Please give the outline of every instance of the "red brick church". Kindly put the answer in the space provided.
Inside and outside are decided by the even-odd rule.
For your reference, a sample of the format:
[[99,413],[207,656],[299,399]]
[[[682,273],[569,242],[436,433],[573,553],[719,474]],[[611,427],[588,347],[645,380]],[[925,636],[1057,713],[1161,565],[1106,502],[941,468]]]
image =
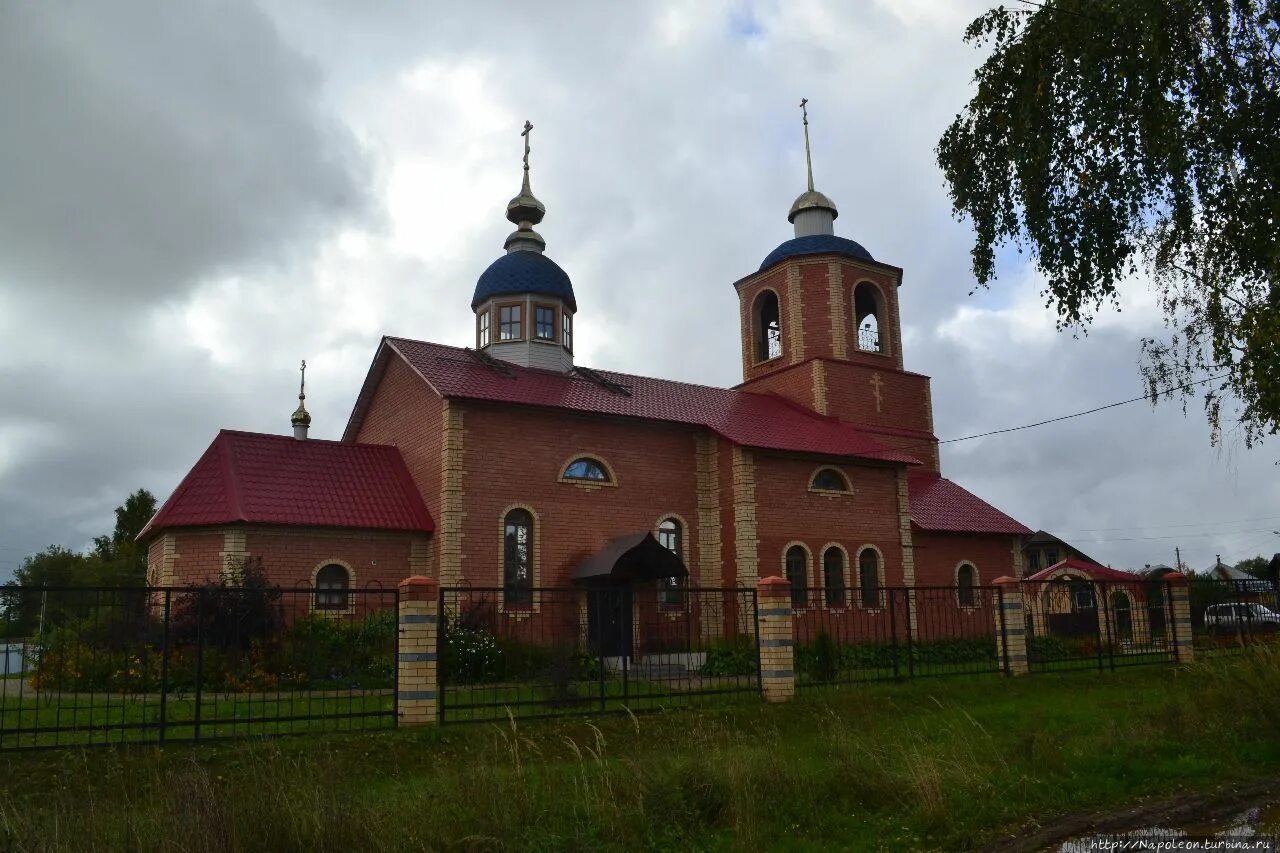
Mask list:
[[386,336],[378,346],[341,441],[314,441],[301,393],[292,437],[222,430],[143,532],[151,582],[169,586],[204,581],[252,557],[282,586],[318,587],[316,608],[342,608],[341,589],[394,584],[411,573],[437,577],[442,584],[498,587],[504,609],[529,608],[532,588],[597,583],[752,587],[764,575],[781,575],[800,587],[823,587],[813,607],[877,607],[884,586],[974,586],[1022,572],[1021,537],[1032,531],[941,475],[927,377],[904,369],[898,295],[902,271],[834,232],[835,204],[810,184],[788,211],[795,234],[768,253],[759,267],[732,284],[738,298],[743,382],[723,389],[576,366],[573,329],[578,308],[569,274],[547,256],[537,226],[546,212],[529,188],[527,124],[523,188],[506,208],[515,229],[505,241],[505,253],[480,274],[471,299],[476,339],[472,349]]

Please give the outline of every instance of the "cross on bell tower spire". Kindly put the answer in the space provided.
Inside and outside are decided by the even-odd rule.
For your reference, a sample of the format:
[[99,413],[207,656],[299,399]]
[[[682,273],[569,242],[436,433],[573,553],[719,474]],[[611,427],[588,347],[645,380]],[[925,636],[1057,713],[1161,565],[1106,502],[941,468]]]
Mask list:
[[815,190],[807,109],[808,99],[803,97],[799,105],[802,111],[802,120],[805,146],[807,189],[795,200],[788,214],[788,220],[793,223],[796,237],[834,234],[833,220],[839,215],[835,205],[827,196]]

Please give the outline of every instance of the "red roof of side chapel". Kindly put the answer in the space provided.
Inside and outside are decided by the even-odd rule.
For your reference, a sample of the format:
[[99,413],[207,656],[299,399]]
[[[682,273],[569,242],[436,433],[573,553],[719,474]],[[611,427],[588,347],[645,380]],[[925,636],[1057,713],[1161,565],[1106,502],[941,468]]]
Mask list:
[[164,528],[250,523],[387,530],[411,532],[432,532],[435,526],[397,447],[296,438],[223,429],[139,536],[140,540]]
[[912,521],[923,530],[949,532],[1031,534],[1031,530],[1017,521],[946,478],[930,472],[911,472],[908,477],[909,504]]
[[[467,349],[401,338],[384,338],[384,347],[399,356],[441,396],[561,409],[577,412],[639,418],[704,427],[740,446],[842,457],[854,457],[918,465],[920,460],[878,442],[871,434],[852,425],[813,412],[778,396],[712,387],[601,370],[591,372],[605,381],[597,381],[585,372],[561,373],[502,362],[492,366]],[[345,437],[354,438],[369,403],[387,350],[380,350],[349,421]]]
[[1095,581],[1140,582],[1144,579],[1135,573],[1110,568],[1085,560],[1069,557],[1068,558],[1026,577],[1026,581],[1040,581],[1049,579],[1062,570],[1068,570],[1078,572]]

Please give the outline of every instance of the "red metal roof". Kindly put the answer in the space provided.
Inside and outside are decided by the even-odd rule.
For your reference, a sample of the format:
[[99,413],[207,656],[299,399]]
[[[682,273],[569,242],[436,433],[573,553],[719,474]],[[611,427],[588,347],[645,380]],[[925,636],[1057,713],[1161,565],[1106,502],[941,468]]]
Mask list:
[[397,447],[316,440],[299,440],[286,436],[222,430],[139,536],[140,540],[163,528],[249,523],[431,532],[435,526]]
[[951,481],[933,473],[920,472],[909,474],[908,482],[910,514],[913,522],[923,530],[952,532],[999,533],[1029,535],[1033,531]]
[[[400,338],[385,338],[385,342],[442,396],[546,407],[589,413],[631,417],[702,426],[741,446],[833,456],[858,457],[898,463],[920,464],[916,458],[881,444],[867,432],[833,418],[822,416],[777,396],[677,382],[602,370],[591,372],[626,391],[614,390],[584,374],[548,371],[501,362],[492,367],[466,349]],[[363,391],[346,433],[349,438],[356,433],[367,399]]]
[[1143,582],[1143,578],[1135,573],[1114,569],[1081,559],[1070,557],[1031,575],[1023,579],[1029,581],[1040,581],[1047,580],[1053,574],[1063,569],[1068,569],[1080,573],[1093,580],[1102,581],[1135,582]]

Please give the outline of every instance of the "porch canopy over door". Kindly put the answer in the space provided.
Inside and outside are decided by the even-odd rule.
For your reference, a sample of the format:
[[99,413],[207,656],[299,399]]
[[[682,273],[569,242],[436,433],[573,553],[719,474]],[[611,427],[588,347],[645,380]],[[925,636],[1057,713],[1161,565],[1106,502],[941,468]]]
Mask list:
[[573,575],[573,583],[578,584],[603,584],[628,585],[636,581],[670,578],[688,578],[689,571],[679,556],[659,543],[651,532],[646,531],[616,538],[607,543],[605,547],[582,562]]

